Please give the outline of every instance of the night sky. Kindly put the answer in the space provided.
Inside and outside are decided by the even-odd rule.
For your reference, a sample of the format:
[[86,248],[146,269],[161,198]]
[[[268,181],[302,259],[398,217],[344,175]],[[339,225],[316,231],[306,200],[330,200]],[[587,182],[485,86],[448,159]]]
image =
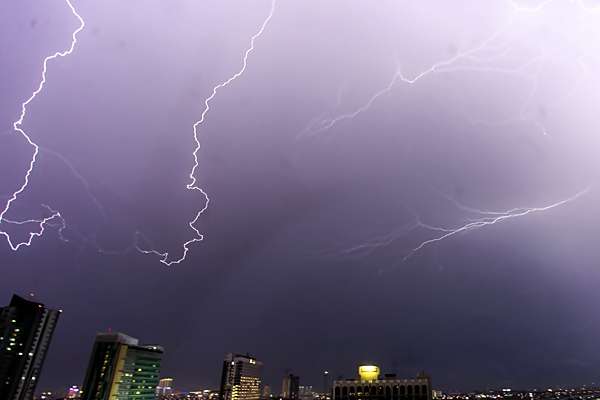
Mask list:
[[[15,253],[0,236],[0,304],[8,304],[12,293],[34,293],[38,301],[63,310],[38,388],[60,390],[82,382],[95,332],[113,329],[165,347],[163,374],[174,376],[177,389],[217,388],[223,356],[228,352],[249,352],[264,362],[264,381],[278,391],[286,369],[320,390],[323,369],[351,378],[359,362],[376,362],[384,371],[410,377],[423,370],[431,374],[435,388],[450,390],[496,387],[536,387],[600,383],[599,203],[600,10],[590,1],[532,1],[276,0],[273,16],[249,55],[246,71],[216,95],[198,132],[201,144],[195,176],[211,202],[196,224],[205,241],[192,244],[184,262],[166,267],[157,256],[139,253],[135,244],[180,258],[183,244],[195,236],[187,224],[206,203],[200,192],[186,190],[193,161],[193,130],[214,87],[240,71],[243,55],[270,11],[271,0],[73,0],[85,24],[72,54],[49,62],[46,86],[29,105],[22,127],[41,148],[29,185],[4,217],[17,222],[49,215],[42,203],[60,211],[67,225],[61,236],[54,226]],[[0,5],[0,208],[23,182],[33,149],[12,127],[24,102],[39,85],[43,57],[68,49],[79,22],[64,0],[5,0]],[[504,210],[556,206],[465,230],[412,252],[421,243],[482,218],[489,223]],[[19,242],[34,226],[3,223],[0,229]]]

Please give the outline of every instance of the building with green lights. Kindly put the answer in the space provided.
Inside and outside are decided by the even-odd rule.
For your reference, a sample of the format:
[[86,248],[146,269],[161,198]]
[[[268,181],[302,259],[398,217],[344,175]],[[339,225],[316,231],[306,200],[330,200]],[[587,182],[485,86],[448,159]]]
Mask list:
[[151,345],[140,345],[137,339],[121,333],[99,333],[96,337],[81,393],[82,400],[155,400],[163,351],[162,347]]

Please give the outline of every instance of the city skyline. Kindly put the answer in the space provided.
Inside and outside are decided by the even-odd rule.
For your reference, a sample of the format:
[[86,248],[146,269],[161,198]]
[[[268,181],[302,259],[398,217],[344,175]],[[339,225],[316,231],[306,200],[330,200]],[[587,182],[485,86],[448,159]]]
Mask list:
[[[110,400],[113,395],[132,396],[139,400],[149,400],[182,392],[173,386],[174,379],[161,374],[160,366],[164,349],[157,345],[140,345],[138,339],[121,332],[98,332],[95,337],[83,383],[70,386],[64,395],[65,399],[98,400]],[[48,310],[41,304],[14,295],[9,306],[0,309],[0,326],[2,334],[0,341],[0,372],[9,376],[0,375],[8,386],[4,388],[8,397],[16,396],[15,400],[28,399],[35,395],[53,400],[60,390],[35,390],[36,378],[40,378],[43,363],[59,314],[59,310]],[[265,398],[263,388],[271,386],[262,381],[263,362],[247,353],[241,354],[228,353],[223,362],[219,395],[221,400],[257,400]],[[394,381],[396,374],[383,374],[378,366],[363,365],[358,367],[358,380],[349,380],[339,375],[332,389],[327,382],[329,371],[323,370],[325,381],[323,394],[329,396],[334,400],[348,400],[341,397],[340,386],[357,381],[370,382],[375,389],[379,378]],[[15,373],[8,363],[12,362],[10,346],[17,347],[23,335],[27,337],[37,335],[43,339],[24,339],[31,357],[38,359],[32,366],[34,372],[23,371]],[[267,396],[288,400],[299,400],[301,388],[313,387],[301,385],[299,376],[287,372],[283,377],[281,391],[277,394]],[[18,377],[23,374],[23,388],[11,388],[10,374]],[[38,341],[43,341],[42,349],[37,351]],[[427,376],[427,391],[432,390]],[[400,392],[394,390],[395,400]],[[424,400],[431,400],[431,392]],[[45,322],[47,313],[51,321]],[[41,323],[42,329],[34,326]],[[28,298],[33,298],[34,294],[30,293]]]
[[[300,377],[286,371],[283,375],[281,391],[272,393],[271,385],[263,380],[264,363],[248,353],[244,354],[227,353],[222,364],[220,386],[181,388],[174,384],[174,379],[161,371],[161,361],[165,350],[159,345],[140,345],[138,339],[121,332],[100,332],[96,334],[83,383],[69,386],[67,390],[40,388],[36,391],[37,378],[41,377],[43,361],[60,311],[47,309],[41,304],[13,295],[11,303],[0,310],[0,327],[3,333],[0,342],[0,373],[12,373],[12,368],[7,369],[7,362],[12,362],[10,348],[6,349],[6,343],[13,347],[19,346],[20,338],[35,335],[39,339],[26,339],[27,346],[32,346],[30,356],[40,360],[31,365],[35,372],[18,372],[27,376],[21,391],[14,392],[15,399],[29,399],[32,394],[37,393],[35,399],[49,400],[64,399],[91,400],[110,400],[109,393],[118,393],[128,399],[132,396],[139,400],[163,400],[176,399],[180,395],[197,393],[200,397],[194,399],[213,400],[218,396],[219,400],[266,400],[270,399],[289,400],[313,400],[324,396],[331,400],[405,400],[464,399],[476,395],[482,400],[487,392],[490,398],[497,398],[500,392],[505,399],[512,399],[516,396],[532,398],[536,396],[543,398],[545,393],[555,393],[559,397],[582,391],[590,395],[600,390],[600,385],[596,390],[595,381],[576,389],[559,385],[545,388],[512,388],[508,387],[480,388],[469,392],[436,388],[432,383],[430,376],[423,371],[419,372],[415,378],[400,377],[396,372],[371,364],[357,364],[354,376],[337,376],[329,387],[330,370],[322,370],[325,391],[313,391],[313,385],[301,384]],[[43,325],[51,326],[38,331],[28,321],[37,325],[39,319]],[[37,341],[43,342],[41,350],[36,350]],[[51,322],[44,322],[48,314]],[[31,293],[27,296],[31,299],[35,296]],[[36,318],[31,312],[40,314]],[[20,329],[10,328],[14,325]]]

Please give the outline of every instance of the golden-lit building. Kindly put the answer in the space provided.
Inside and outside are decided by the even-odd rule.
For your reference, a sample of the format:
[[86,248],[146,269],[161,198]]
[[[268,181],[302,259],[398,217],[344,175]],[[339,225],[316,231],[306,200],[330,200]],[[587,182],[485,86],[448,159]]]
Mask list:
[[234,354],[229,353],[224,359],[220,389],[220,394],[221,400],[260,400],[260,390],[262,362],[258,361],[253,357],[248,354],[244,355]]
[[415,378],[409,379],[403,379],[399,378],[394,374],[386,374],[381,378],[379,367],[374,365],[361,365],[358,369],[358,378],[336,380],[333,384],[333,400],[432,400],[431,380],[426,374],[422,373]]
[[360,380],[363,381],[371,381],[376,380],[379,378],[380,370],[378,366],[372,365],[362,365],[358,368]]

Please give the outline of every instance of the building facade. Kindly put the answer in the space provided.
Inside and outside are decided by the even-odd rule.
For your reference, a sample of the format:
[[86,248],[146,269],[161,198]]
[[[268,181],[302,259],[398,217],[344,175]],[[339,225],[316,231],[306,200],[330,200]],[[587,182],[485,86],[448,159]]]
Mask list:
[[151,345],[141,346],[138,340],[122,333],[99,333],[96,337],[81,393],[81,399],[86,400],[155,400],[163,351],[162,347]]
[[156,388],[156,396],[159,400],[163,398],[168,396],[173,393],[173,378],[161,378]]
[[323,384],[322,393],[325,395],[327,395],[331,393],[331,378],[329,373],[330,372],[326,370],[324,371],[323,372]]
[[308,385],[306,386],[299,386],[299,399],[302,400],[312,400],[315,398],[315,394],[313,390],[313,386]]
[[0,400],[32,400],[40,373],[60,314],[60,310],[53,310],[46,308],[43,304],[31,301],[14,294],[9,305],[0,309]]
[[229,353],[224,359],[222,373],[220,389],[220,396],[221,400],[259,400],[260,396],[260,390],[262,363],[248,354],[244,355],[234,354]]
[[294,400],[298,400],[299,396],[299,377],[292,374],[288,374],[283,378],[282,385],[281,397],[284,399]]
[[432,400],[431,379],[423,373],[412,379],[400,379],[394,374],[385,374],[383,378],[379,376],[379,368],[375,366],[361,366],[359,369],[359,377],[356,379],[346,379],[333,381],[333,400]]

